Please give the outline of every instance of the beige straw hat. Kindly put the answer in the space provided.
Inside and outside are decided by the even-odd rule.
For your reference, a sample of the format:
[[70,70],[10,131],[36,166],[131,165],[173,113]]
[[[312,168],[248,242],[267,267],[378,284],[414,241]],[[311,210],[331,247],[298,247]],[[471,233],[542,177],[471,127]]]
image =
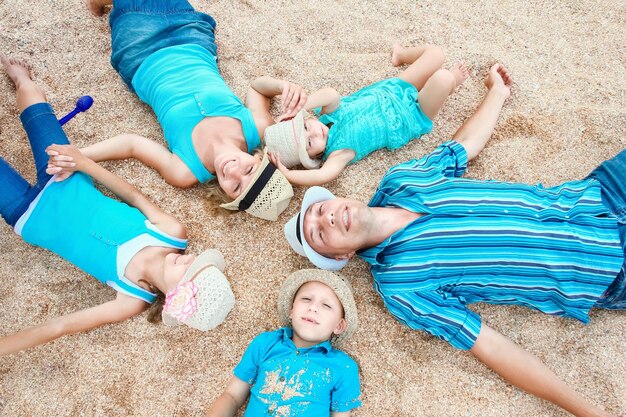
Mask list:
[[293,194],[293,188],[286,178],[269,160],[266,149],[263,153],[261,164],[257,170],[255,176],[247,187],[238,198],[231,202],[219,205],[221,207],[230,210],[236,210],[245,211],[253,216],[268,220],[275,221],[282,212],[286,209]]
[[356,329],[358,325],[358,319],[356,305],[353,294],[353,290],[347,279],[340,274],[318,269],[303,269],[290,274],[283,284],[279,292],[278,301],[278,306],[279,318],[283,326],[289,325],[289,315],[293,304],[293,300],[299,288],[307,282],[316,281],[323,283],[333,290],[342,304],[344,312],[344,316],[347,326],[345,332],[339,335],[334,341],[336,343],[346,340]]
[[223,322],[234,306],[235,299],[228,281],[222,272],[226,266],[222,253],[216,250],[210,249],[200,254],[190,266],[176,287],[167,294],[162,314],[163,323],[169,326],[177,326],[184,324],[202,331],[213,329]]
[[317,159],[311,159],[308,154],[306,148],[307,140],[304,127],[304,119],[310,115],[304,110],[300,110],[293,119],[280,122],[266,128],[264,135],[264,141],[269,151],[279,153],[281,161],[288,169],[300,164],[307,169],[314,169],[319,167],[321,160]]

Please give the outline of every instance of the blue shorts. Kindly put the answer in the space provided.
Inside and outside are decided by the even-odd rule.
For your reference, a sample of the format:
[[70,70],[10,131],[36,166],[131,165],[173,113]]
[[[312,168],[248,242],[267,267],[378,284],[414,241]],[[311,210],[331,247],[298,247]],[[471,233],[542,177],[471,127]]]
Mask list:
[[113,9],[110,15],[110,20],[112,43],[111,63],[113,67],[120,75],[131,91],[134,91],[131,82],[135,73],[144,60],[154,52],[167,47],[186,44],[196,44],[201,46],[217,57],[214,32],[216,24],[214,19],[209,15],[195,11],[193,7],[185,0],[170,0],[166,1],[146,0],[115,0]]
[[69,142],[49,103],[43,102],[31,105],[21,113],[20,118],[29,140],[35,163],[37,174],[36,184],[31,185],[4,160],[0,157],[0,213],[7,223],[13,227],[18,220],[52,177],[46,173],[48,158],[45,149],[52,144],[68,144]]
[[588,177],[594,178],[600,182],[602,189],[602,200],[604,204],[617,218],[620,237],[622,246],[624,250],[625,261],[616,279],[607,289],[596,305],[596,307],[611,309],[626,309],[626,150],[623,150],[613,158],[604,162],[590,173]]

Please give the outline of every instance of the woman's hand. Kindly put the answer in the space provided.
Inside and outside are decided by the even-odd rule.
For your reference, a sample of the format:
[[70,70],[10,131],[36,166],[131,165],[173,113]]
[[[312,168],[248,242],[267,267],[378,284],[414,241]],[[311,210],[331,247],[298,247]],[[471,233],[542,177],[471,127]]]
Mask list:
[[281,97],[281,114],[280,119],[282,120],[292,118],[303,108],[307,101],[307,93],[300,85],[287,81],[283,81],[283,87]]
[[48,166],[45,172],[50,175],[57,175],[55,181],[59,182],[64,180],[71,176],[76,171],[81,171],[85,165],[90,160],[83,155],[78,148],[72,145],[55,145],[57,144],[49,146],[46,150],[46,152],[49,156]]

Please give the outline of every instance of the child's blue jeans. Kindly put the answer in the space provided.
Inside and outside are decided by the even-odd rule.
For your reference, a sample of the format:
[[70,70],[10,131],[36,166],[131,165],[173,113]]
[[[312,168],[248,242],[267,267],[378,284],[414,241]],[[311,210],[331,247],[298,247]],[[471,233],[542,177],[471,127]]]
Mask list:
[[626,150],[623,150],[616,156],[604,162],[590,173],[588,176],[594,178],[600,182],[602,189],[602,199],[605,206],[617,217],[619,234],[624,251],[625,259],[623,266],[616,279],[609,287],[600,300],[597,302],[596,307],[611,309],[626,309]]
[[20,118],[29,140],[35,163],[37,174],[36,184],[31,185],[4,160],[0,157],[0,213],[7,223],[13,227],[22,214],[27,210],[29,205],[37,196],[52,177],[46,173],[48,158],[45,149],[52,144],[69,144],[68,139],[57,119],[52,108],[49,103],[41,102],[30,106],[21,113]]

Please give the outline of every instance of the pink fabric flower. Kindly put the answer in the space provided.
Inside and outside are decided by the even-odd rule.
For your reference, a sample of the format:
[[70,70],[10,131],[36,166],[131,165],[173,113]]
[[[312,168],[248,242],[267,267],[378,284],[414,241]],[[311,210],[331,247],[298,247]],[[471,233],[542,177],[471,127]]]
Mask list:
[[183,322],[194,314],[197,309],[197,303],[196,296],[198,293],[198,288],[193,281],[189,281],[177,286],[167,294],[163,310],[166,314],[176,319],[180,322]]

